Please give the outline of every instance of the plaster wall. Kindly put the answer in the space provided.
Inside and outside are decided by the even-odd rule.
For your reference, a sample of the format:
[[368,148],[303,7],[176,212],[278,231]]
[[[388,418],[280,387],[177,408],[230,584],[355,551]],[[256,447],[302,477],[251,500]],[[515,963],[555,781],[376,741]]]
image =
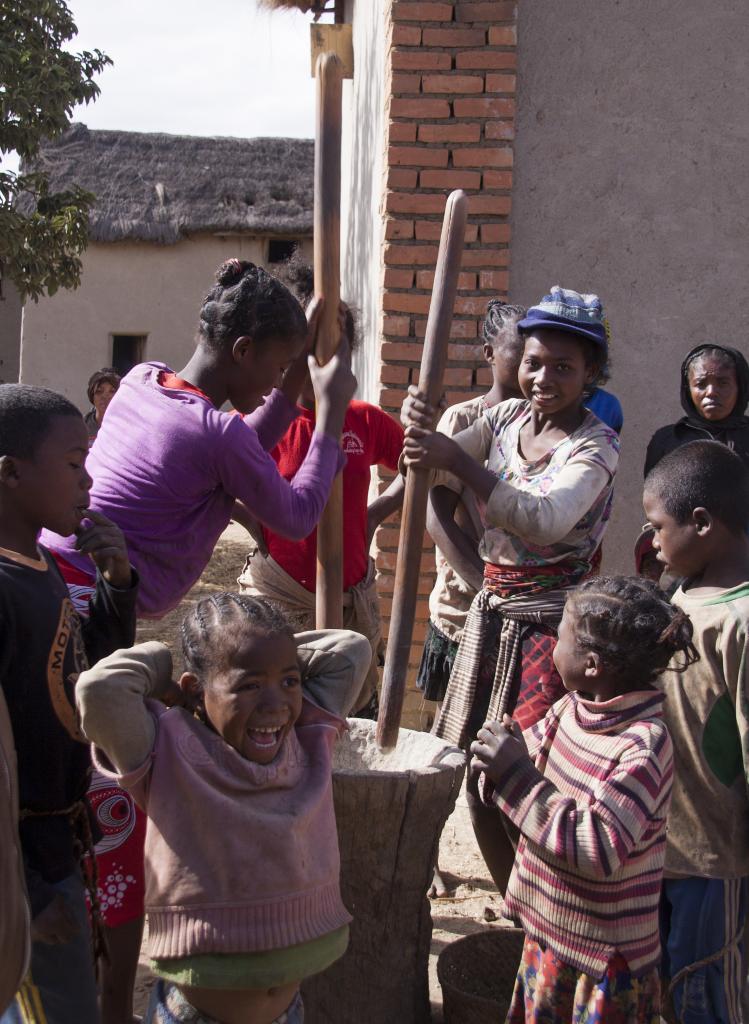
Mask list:
[[0,300],[0,383],[16,383],[19,378],[20,345],[22,314],[22,305],[19,293],[10,280],[6,279],[2,281],[2,296]]
[[749,311],[744,296],[749,257],[747,147],[749,140],[749,21],[744,0],[705,4],[700,0],[629,0],[628,4],[590,0],[536,0],[518,5],[518,86],[512,224],[511,296],[514,300],[532,303],[554,284],[600,294],[611,324],[613,373],[610,389],[622,400],[625,417],[614,517],[603,546],[608,570],[633,571],[632,547],[642,520],[642,470],[646,444],[656,428],[679,417],[679,364],[688,349],[705,340],[724,341],[748,354]]
[[355,70],[353,80],[343,80],[343,101],[341,217],[341,241],[342,295],[357,310],[360,332],[360,347],[354,358],[354,368],[359,384],[357,397],[377,403],[380,360],[379,342],[381,309],[380,304],[382,276],[382,217],[381,213],[384,139],[383,116],[385,89],[385,0],[369,0],[365,3],[346,0],[346,21],[352,23]]
[[[185,364],[193,347],[201,300],[211,286],[216,268],[230,256],[263,264],[267,247],[265,239],[240,236],[210,236],[205,235],[167,247],[143,243],[90,244],[83,257],[82,285],[75,291],[61,291],[24,308],[21,348],[21,380],[26,383],[50,387],[64,394],[86,411],[86,382],[93,371],[112,362],[112,334],[146,335],[145,359],[162,361],[178,370]],[[301,248],[311,261],[311,240],[306,240]]]

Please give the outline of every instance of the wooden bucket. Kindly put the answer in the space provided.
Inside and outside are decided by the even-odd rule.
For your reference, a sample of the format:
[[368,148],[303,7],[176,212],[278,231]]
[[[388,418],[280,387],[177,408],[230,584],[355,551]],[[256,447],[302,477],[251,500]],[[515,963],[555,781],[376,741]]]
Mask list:
[[334,794],[341,855],[341,882],[344,902],[354,918],[349,948],[345,956],[325,972],[304,982],[303,989],[307,1024],[426,1024],[430,1019],[428,965],[432,928],[430,905],[426,895],[432,880],[439,838],[458,795],[466,766],[464,752],[427,733],[401,729],[395,749],[384,753],[375,742],[375,723],[351,718],[349,733],[338,743],[334,767]]
[[439,956],[437,966],[438,979],[443,993],[444,1024],[496,1024],[504,1021],[510,1004],[523,948],[524,934],[522,929],[501,927],[469,935],[449,944]]

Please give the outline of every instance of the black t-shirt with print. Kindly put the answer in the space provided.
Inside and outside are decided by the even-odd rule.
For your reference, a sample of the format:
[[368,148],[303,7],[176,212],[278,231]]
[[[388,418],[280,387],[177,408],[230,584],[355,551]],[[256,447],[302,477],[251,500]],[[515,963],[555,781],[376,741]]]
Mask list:
[[[9,710],[17,752],[21,817],[20,833],[33,914],[38,913],[54,895],[47,884],[60,881],[76,870],[72,830],[67,816],[48,813],[63,811],[85,796],[90,770],[90,749],[80,730],[74,700],[74,683],[82,670],[118,648],[132,646],[135,637],[137,580],[128,590],[114,589],[98,576],[88,618],[84,620],[75,612],[65,584],[50,553],[40,547],[40,560],[33,560],[0,549],[0,680]],[[24,819],[24,811],[33,813]]]

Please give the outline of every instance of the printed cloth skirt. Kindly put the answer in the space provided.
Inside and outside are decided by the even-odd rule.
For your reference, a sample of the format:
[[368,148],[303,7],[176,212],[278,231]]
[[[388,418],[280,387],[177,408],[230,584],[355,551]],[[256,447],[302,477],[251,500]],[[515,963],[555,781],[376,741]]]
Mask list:
[[425,700],[441,702],[444,698],[459,644],[442,633],[430,620],[427,626],[425,641],[416,680],[416,687],[422,691]]
[[[95,848],[98,877],[98,895],[102,921],[106,927],[113,928],[143,916],[145,883],[144,868],[144,850],[146,826],[146,816],[135,804],[130,794],[109,779],[94,770],[87,797],[101,837]],[[95,575],[85,573],[52,551],[78,614],[87,618],[91,598],[95,590]]]
[[506,1024],[660,1024],[660,978],[656,968],[637,978],[630,973],[626,960],[618,952],[610,961],[602,978],[597,980],[564,963],[549,949],[544,950],[538,943],[526,938]]
[[[220,1022],[206,1016],[189,1003],[178,987],[159,978],[154,984],[143,1024],[220,1024]],[[304,1008],[301,995],[298,991],[289,1006],[272,1024],[304,1024]]]

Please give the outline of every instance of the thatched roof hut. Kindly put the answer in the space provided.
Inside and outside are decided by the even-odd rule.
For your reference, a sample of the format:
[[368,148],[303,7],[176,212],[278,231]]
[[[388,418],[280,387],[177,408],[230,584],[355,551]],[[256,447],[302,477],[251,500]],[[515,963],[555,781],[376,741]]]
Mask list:
[[49,173],[52,192],[79,185],[98,197],[90,215],[90,239],[102,242],[134,240],[173,244],[184,237],[201,233],[236,233],[262,235],[312,235],[314,141],[282,138],[216,138],[88,129],[84,124],[75,124],[62,136],[43,145],[37,163]]

